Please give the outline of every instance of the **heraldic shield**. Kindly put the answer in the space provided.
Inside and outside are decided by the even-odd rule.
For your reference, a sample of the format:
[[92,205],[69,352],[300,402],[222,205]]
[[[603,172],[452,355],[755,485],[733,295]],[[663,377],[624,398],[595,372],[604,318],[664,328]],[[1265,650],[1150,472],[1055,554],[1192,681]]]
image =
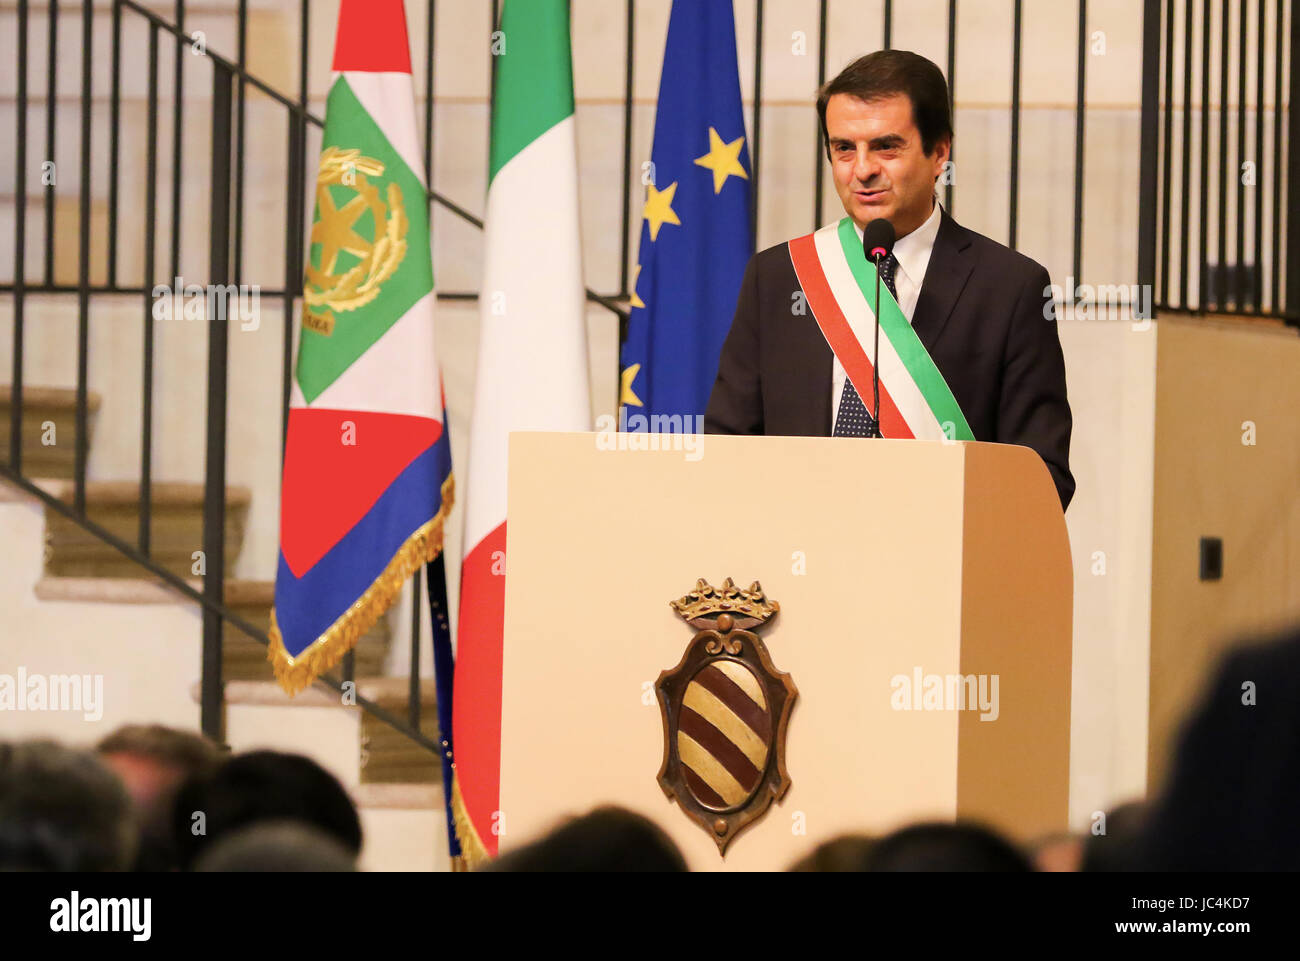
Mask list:
[[692,592],[670,603],[679,616],[698,630],[677,666],[660,674],[656,686],[664,724],[664,757],[658,780],[666,795],[714,839],[721,855],[738,832],[784,795],[791,783],[785,764],[786,731],[797,690],[789,675],[777,670],[761,638],[751,631],[779,613],[779,604],[766,598],[758,581],[740,591],[729,577],[719,589],[700,579]]

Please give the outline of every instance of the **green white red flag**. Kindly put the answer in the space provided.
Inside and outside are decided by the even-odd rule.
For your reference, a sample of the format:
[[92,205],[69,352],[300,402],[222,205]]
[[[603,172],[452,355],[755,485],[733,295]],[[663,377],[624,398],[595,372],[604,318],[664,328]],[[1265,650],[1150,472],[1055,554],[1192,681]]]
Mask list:
[[499,826],[502,649],[507,543],[507,434],[517,430],[589,431],[591,423],[585,317],[585,292],[581,271],[577,163],[568,2],[564,0],[505,0],[494,45],[495,92],[492,107],[489,184],[485,222],[485,254],[480,297],[480,336],[476,388],[470,438],[453,721],[456,734],[457,830],[468,861],[496,855]]

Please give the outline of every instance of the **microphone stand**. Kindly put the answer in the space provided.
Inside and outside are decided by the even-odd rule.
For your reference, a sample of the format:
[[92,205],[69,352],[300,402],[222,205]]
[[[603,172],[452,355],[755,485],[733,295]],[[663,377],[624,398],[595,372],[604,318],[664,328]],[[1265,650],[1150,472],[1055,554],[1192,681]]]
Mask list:
[[873,438],[883,438],[879,423],[879,346],[880,324],[879,312],[880,308],[880,286],[881,282],[880,273],[882,258],[878,248],[873,259],[875,263],[875,321],[874,344],[872,361],[873,371],[873,401],[872,422],[869,436]]

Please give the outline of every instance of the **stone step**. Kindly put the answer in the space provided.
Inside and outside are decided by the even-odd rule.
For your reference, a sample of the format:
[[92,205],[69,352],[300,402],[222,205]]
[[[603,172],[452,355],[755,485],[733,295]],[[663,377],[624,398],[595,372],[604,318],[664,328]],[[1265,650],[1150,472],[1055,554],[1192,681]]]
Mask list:
[[[441,783],[441,759],[360,708],[344,705],[340,694],[316,685],[291,698],[272,680],[228,681],[224,688],[227,725],[233,748],[242,749],[236,741],[275,745],[277,749],[295,751],[319,760],[349,784],[391,784],[436,785]],[[339,737],[352,737],[333,724],[302,725],[286,717],[281,723],[270,720],[289,708],[304,710],[343,707],[343,713],[353,715],[358,725],[351,749],[352,769],[342,772],[346,746],[337,742]],[[407,715],[408,679],[403,677],[359,677],[356,692],[404,720]],[[421,731],[433,740],[439,738],[436,717],[436,684],[431,678],[421,681]],[[197,701],[200,687],[196,684],[191,692]],[[255,724],[260,730],[249,730]]]
[[[441,760],[427,750],[367,712],[362,714],[360,734],[360,779],[362,784],[400,783],[421,784],[440,784],[442,780]],[[404,720],[408,717],[409,679],[402,677],[384,677],[358,683],[358,693]],[[430,679],[421,681],[420,731],[428,738],[438,740],[436,684]]]
[[[186,601],[181,595],[157,579],[117,577],[68,577],[46,576],[36,583],[35,594],[39,600],[91,603],[140,604],[172,604]],[[228,681],[269,681],[273,676],[264,645],[250,637],[237,627],[227,622],[223,635],[223,676]],[[269,628],[270,612],[274,597],[274,583],[269,581],[232,580],[225,583],[225,604],[265,632]],[[382,673],[392,632],[387,617],[381,619],[361,639],[355,649],[355,674],[359,677],[377,677]],[[203,584],[200,578],[186,578],[192,587],[202,591]]]
[[[21,473],[28,478],[72,478],[74,473],[76,438],[76,390],[36,386],[24,386],[22,400],[22,428]],[[0,385],[0,463],[8,464],[11,438],[12,385]],[[95,417],[101,406],[101,396],[88,391],[87,404],[89,437],[93,440]]]
[[[198,563],[202,562],[204,571],[212,561],[201,556],[203,544],[203,484],[183,482],[155,482],[151,488],[151,558],[166,569],[184,577],[196,576]],[[46,509],[45,573],[52,577],[142,577],[144,570],[111,546],[56,511]],[[91,481],[86,484],[86,517],[128,543],[137,543],[140,512],[140,484],[128,481]],[[231,485],[226,490],[225,567],[227,574],[232,571],[242,545],[251,495],[249,488]],[[51,493],[66,503],[73,503],[74,483],[64,480],[51,485]]]
[[363,871],[446,871],[451,869],[442,787],[436,784],[392,783],[388,784],[361,784],[352,791],[362,822],[365,839],[361,860]]

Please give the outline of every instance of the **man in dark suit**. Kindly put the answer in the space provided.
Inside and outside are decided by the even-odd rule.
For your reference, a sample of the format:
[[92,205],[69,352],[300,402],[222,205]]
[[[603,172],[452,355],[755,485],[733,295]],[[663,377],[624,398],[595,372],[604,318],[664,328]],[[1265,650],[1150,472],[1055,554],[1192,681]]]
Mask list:
[[[1068,463],[1071,417],[1048,272],[1037,262],[957,224],[937,202],[934,185],[947,166],[952,138],[947,85],[936,64],[905,51],[880,51],[856,60],[820,91],[817,105],[838,194],[859,235],[869,221],[884,217],[894,226],[898,240],[880,275],[956,399],[976,440],[1022,445],[1037,451],[1047,466],[1065,508],[1075,487]],[[708,433],[826,436],[862,436],[871,416],[807,306],[787,242],[757,253],[747,265],[732,326],[721,352],[718,374],[704,418]],[[859,337],[869,355],[870,337]]]

